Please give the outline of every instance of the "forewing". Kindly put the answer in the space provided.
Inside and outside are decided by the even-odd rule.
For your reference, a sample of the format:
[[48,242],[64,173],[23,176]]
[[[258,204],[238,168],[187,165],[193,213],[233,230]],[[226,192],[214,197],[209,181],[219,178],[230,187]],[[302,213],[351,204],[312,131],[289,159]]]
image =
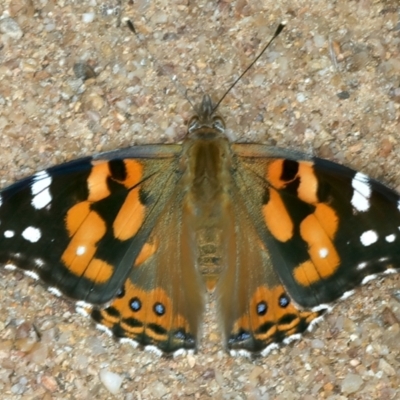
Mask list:
[[256,145],[232,145],[236,158],[234,179],[245,203],[247,211],[257,230],[258,236],[268,250],[273,265],[288,293],[298,305],[309,308],[333,301],[362,282],[365,278],[377,273],[392,271],[400,266],[400,218],[399,195],[381,184],[349,168],[328,161],[315,158],[309,159],[303,155]]
[[44,170],[1,191],[0,222],[0,262],[10,269],[16,266],[25,270],[32,276],[38,276],[56,291],[74,299],[94,304],[104,304],[113,298],[129,276],[132,266],[152,231],[159,215],[171,199],[174,187],[181,176],[176,172],[181,146],[141,146],[82,159]]

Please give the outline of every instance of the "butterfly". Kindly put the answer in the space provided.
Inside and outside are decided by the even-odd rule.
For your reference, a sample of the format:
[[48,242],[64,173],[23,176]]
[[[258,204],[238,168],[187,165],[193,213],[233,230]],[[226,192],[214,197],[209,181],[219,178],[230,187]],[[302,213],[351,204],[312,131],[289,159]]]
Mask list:
[[356,286],[381,273],[395,272],[400,265],[400,196],[394,191],[361,173],[333,162],[266,145],[230,143],[225,134],[225,125],[209,95],[205,96],[188,126],[187,136],[181,145],[143,145],[104,153],[49,168],[0,191],[0,262],[8,269],[22,268],[30,276],[44,281],[52,293],[65,296],[77,302],[78,309],[92,317],[98,326],[121,340],[166,354],[195,351],[198,347],[207,290],[214,292],[224,347],[232,354],[266,354],[281,343],[288,343],[313,326],[329,308],[332,301],[348,296]]

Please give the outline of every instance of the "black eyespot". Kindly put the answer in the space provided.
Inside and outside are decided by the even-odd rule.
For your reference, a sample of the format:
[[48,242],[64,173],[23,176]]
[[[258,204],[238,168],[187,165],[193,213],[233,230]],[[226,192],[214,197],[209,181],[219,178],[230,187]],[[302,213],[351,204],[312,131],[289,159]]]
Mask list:
[[131,299],[130,304],[130,308],[135,312],[139,311],[141,309],[142,305],[141,301],[136,297],[135,297]]
[[153,311],[159,316],[160,316],[164,315],[166,311],[164,305],[158,302],[156,303],[155,303],[153,307]]
[[262,301],[257,304],[257,315],[258,315],[262,316],[266,314],[268,309],[267,303],[264,301]]
[[279,298],[278,302],[280,307],[285,308],[290,304],[290,299],[286,294],[282,294]]
[[125,295],[125,288],[123,287],[121,287],[116,294],[116,297],[119,298],[123,298]]

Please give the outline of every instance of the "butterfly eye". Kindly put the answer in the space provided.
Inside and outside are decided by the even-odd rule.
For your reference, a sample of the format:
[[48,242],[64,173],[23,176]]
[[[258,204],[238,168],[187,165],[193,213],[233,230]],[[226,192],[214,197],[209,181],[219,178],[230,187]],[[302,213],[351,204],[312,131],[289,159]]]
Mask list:
[[283,308],[285,308],[290,304],[290,300],[286,294],[282,294],[279,298],[279,306]]
[[214,128],[219,131],[223,133],[225,130],[225,125],[224,121],[221,117],[217,116],[216,116],[214,117],[213,118],[213,128]]
[[199,128],[199,118],[197,116],[193,116],[190,120],[188,126],[188,131],[189,133]]
[[165,309],[164,305],[158,302],[159,303],[155,303],[153,309],[155,313],[159,316],[160,316],[164,315],[166,310]]
[[266,314],[268,309],[267,305],[265,301],[262,301],[257,304],[257,315],[258,315],[262,316]]
[[131,306],[132,311],[136,312],[140,310],[142,306],[141,301],[136,297],[132,299],[130,303],[130,308]]

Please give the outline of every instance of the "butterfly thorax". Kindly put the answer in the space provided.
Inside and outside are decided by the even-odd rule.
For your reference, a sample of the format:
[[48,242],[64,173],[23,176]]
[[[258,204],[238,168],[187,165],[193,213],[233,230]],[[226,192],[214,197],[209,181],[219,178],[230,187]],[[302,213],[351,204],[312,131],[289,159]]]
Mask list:
[[197,109],[196,114],[190,121],[188,131],[188,138],[184,145],[183,150],[186,175],[184,179],[189,188],[188,200],[192,203],[195,215],[201,217],[200,210],[206,209],[206,217],[212,216],[218,214],[218,210],[223,202],[223,195],[229,185],[230,177],[229,171],[230,167],[230,150],[229,143],[225,135],[225,126],[222,118],[218,115],[214,113],[214,106],[210,97],[206,95],[200,105]]

